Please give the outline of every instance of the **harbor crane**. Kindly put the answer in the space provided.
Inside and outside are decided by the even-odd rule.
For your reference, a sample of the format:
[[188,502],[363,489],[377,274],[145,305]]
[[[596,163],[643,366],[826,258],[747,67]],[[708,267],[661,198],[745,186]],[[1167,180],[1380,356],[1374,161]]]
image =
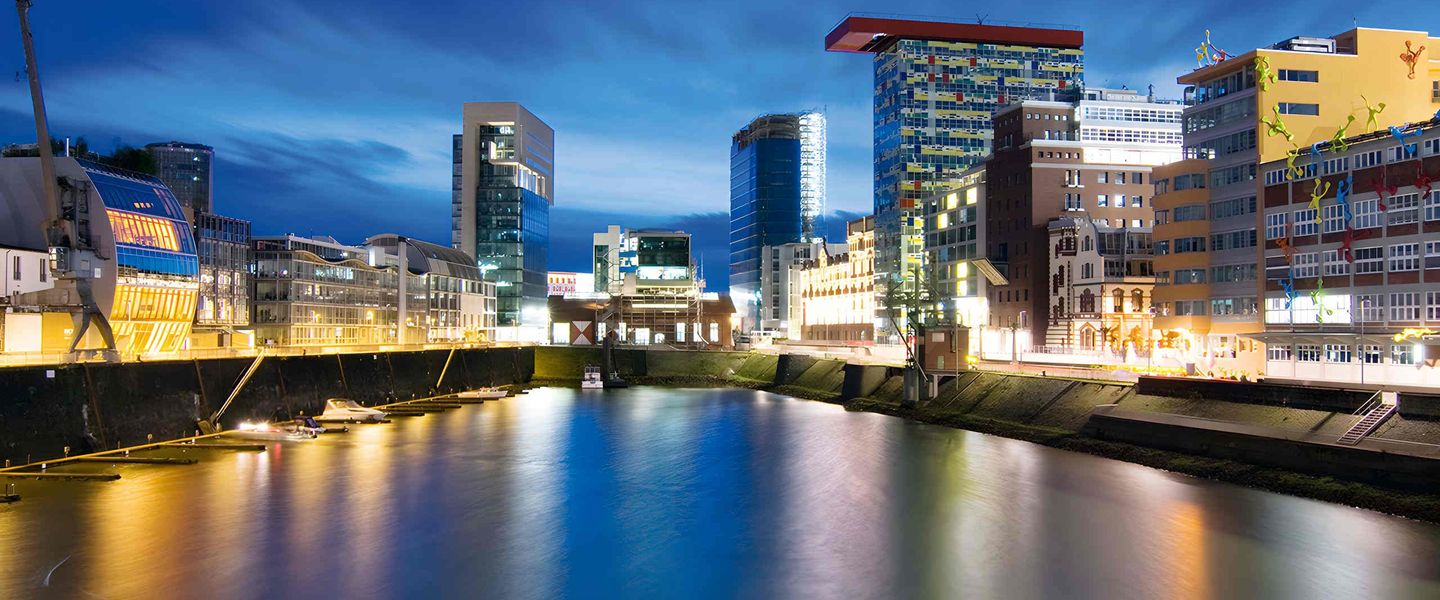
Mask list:
[[59,302],[47,302],[46,308],[62,310],[70,313],[77,326],[68,350],[73,354],[93,324],[103,340],[102,354],[111,362],[118,360],[113,333],[107,318],[98,305],[92,283],[103,274],[101,265],[106,263],[106,257],[101,256],[91,241],[88,187],[64,177],[57,177],[54,153],[51,146],[44,100],[33,40],[28,19],[31,0],[16,0],[21,38],[23,45],[36,129],[46,216],[44,227],[51,275],[56,283],[74,289],[76,298],[73,302],[66,293]]

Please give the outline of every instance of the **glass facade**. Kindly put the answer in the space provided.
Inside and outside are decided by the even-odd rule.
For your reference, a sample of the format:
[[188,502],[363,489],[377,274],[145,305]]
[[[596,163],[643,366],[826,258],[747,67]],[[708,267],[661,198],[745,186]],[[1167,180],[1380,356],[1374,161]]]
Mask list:
[[517,103],[465,103],[464,132],[453,140],[452,230],[454,246],[473,256],[485,279],[496,284],[498,326],[502,328],[534,328],[542,336],[547,286],[549,231],[549,209],[554,197],[553,130]]
[[762,246],[799,242],[802,234],[799,169],[800,159],[800,141],[796,139],[772,139],[755,140],[747,144],[733,143],[731,154],[731,182],[730,287],[754,290],[758,281]]
[[[549,235],[548,200],[534,192],[515,184],[519,169],[515,166],[482,160],[480,164],[480,185],[476,192],[476,259],[487,279],[496,282],[498,319],[500,326],[520,324],[523,299],[545,298]],[[513,142],[513,133],[504,133],[505,127],[481,127],[481,143],[490,142],[502,149]]]
[[[395,343],[398,297],[398,269],[373,267],[364,260],[366,254],[362,249],[315,242],[300,238],[258,238],[253,242],[255,265],[253,323],[258,344],[289,346],[375,344]],[[425,284],[422,278],[407,283],[407,290],[420,290],[422,301],[419,306],[407,307],[413,316],[424,317],[423,292]]]
[[880,253],[876,271],[883,273],[907,272],[921,265],[924,229],[917,201],[957,186],[962,174],[989,154],[993,134],[991,116],[998,108],[1027,99],[1073,100],[1083,81],[1083,53],[1082,49],[931,40],[901,39],[874,55],[874,197]]
[[819,220],[825,200],[825,116],[819,113],[770,114],[757,118],[732,137],[731,155],[730,256],[729,285],[738,310],[747,320],[757,315],[757,293],[762,284],[762,248],[819,239]]
[[676,235],[652,236],[642,234],[636,242],[636,266],[637,280],[690,280],[691,253],[689,237]]
[[176,142],[148,144],[146,148],[155,160],[157,177],[171,190],[182,206],[197,212],[210,212],[212,208],[212,177],[213,149],[205,145]]
[[116,283],[114,300],[109,317],[119,351],[135,353],[172,352],[181,348],[188,336],[196,313],[199,267],[193,234],[176,197],[161,181],[153,177],[79,160],[104,205],[115,243]]
[[251,225],[249,221],[205,213],[196,213],[195,229],[198,249],[200,293],[195,318],[198,327],[231,327],[248,325],[250,318],[250,239]]

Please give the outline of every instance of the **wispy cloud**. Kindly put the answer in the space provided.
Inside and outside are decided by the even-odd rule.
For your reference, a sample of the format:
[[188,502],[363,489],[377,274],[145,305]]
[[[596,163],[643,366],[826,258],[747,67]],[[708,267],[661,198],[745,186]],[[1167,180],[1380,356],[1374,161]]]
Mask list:
[[[557,129],[557,216],[570,219],[556,229],[556,244],[574,243],[583,265],[590,234],[608,220],[629,226],[680,223],[693,230],[713,280],[729,237],[722,217],[729,204],[728,150],[730,135],[759,113],[824,108],[829,116],[829,209],[859,214],[872,208],[872,62],[867,55],[825,53],[823,35],[849,11],[894,12],[893,3],[870,0],[792,4],[743,0],[726,4],[648,1],[617,3],[547,0],[508,3],[451,1],[415,6],[381,0],[190,1],[179,11],[172,0],[97,2],[51,0],[31,10],[54,130],[63,135],[86,135],[95,146],[179,139],[212,144],[217,150],[217,207],[255,220],[257,231],[310,231],[352,238],[391,228],[444,243],[449,237],[450,135],[457,132],[462,101],[513,100],[524,103]],[[1153,83],[1161,96],[1178,96],[1175,76],[1190,69],[1193,49],[1208,28],[1219,45],[1238,52],[1295,35],[1328,35],[1351,27],[1351,18],[1375,27],[1433,29],[1440,20],[1440,5],[1416,4],[1398,12],[1387,6],[1330,0],[1254,4],[1241,11],[1226,3],[1096,2],[1084,6],[1051,0],[983,8],[991,20],[1063,20],[1086,30],[1087,81],[1141,89]],[[31,140],[28,89],[17,82],[0,87],[0,134],[14,141]],[[976,10],[937,0],[920,0],[903,8],[910,13],[969,17]],[[0,11],[0,31],[16,31],[14,12]],[[549,253],[560,266],[572,264],[568,249]]]

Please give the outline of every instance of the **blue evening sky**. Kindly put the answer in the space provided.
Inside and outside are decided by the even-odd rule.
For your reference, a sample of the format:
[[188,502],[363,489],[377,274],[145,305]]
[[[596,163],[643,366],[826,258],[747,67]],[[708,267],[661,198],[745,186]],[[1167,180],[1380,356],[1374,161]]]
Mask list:
[[[1295,35],[1328,35],[1351,28],[1352,18],[1369,27],[1440,30],[1440,4],[1333,2],[1208,2],[1040,2],[978,3],[857,1],[656,3],[591,1],[520,1],[268,0],[37,0],[31,13],[54,136],[85,136],[97,150],[175,139],[216,147],[216,210],[254,221],[256,233],[329,234],[349,243],[386,230],[449,244],[450,144],[464,101],[520,101],[557,130],[557,194],[552,216],[551,270],[588,270],[590,234],[608,225],[682,228],[694,234],[712,290],[724,286],[727,259],[729,136],[759,113],[821,108],[829,115],[829,230],[843,232],[843,222],[871,209],[871,66],[867,55],[823,52],[823,36],[851,11],[892,12],[997,21],[1042,21],[1078,26],[1086,31],[1087,85],[1140,88],[1152,83],[1162,95],[1178,96],[1174,77],[1194,65],[1193,49],[1208,27],[1216,44],[1236,53]],[[7,8],[0,15],[11,79],[0,88],[0,142],[32,142],[34,134],[15,13]]]

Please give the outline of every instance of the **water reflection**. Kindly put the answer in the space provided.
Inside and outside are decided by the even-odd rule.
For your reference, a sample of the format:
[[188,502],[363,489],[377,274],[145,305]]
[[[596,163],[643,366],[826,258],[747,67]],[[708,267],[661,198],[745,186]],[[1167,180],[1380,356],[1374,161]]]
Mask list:
[[638,388],[615,392],[551,390],[421,418],[407,418],[309,442],[272,445],[267,453],[197,453],[203,463],[189,467],[123,466],[123,480],[107,484],[22,482],[25,502],[0,508],[0,597],[553,597],[557,596],[1123,598],[1339,597],[1440,597],[1440,528],[1364,511],[1229,486],[1010,440],[913,423],[753,391]]

